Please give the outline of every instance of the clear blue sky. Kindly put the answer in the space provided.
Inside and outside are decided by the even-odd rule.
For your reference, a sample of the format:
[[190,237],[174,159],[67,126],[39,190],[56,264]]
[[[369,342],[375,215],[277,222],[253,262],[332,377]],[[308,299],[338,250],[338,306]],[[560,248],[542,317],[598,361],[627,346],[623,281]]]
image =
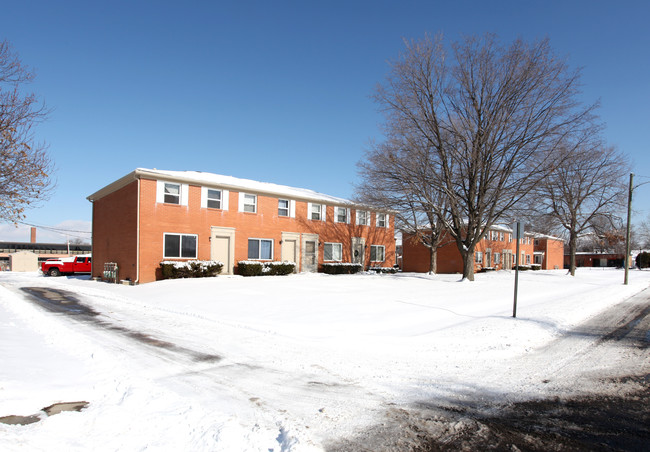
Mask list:
[[[58,187],[48,203],[27,213],[27,223],[89,229],[91,206],[85,197],[138,167],[178,170],[197,170],[308,188],[341,197],[351,197],[358,161],[372,138],[378,138],[382,117],[369,96],[388,71],[387,60],[394,59],[403,47],[402,38],[420,38],[426,33],[442,32],[451,40],[465,34],[497,33],[506,43],[520,36],[530,41],[548,36],[557,54],[568,58],[571,67],[583,67],[584,101],[601,100],[600,116],[607,123],[606,140],[631,156],[636,174],[650,176],[650,151],[647,135],[650,124],[650,2],[646,1],[366,1],[203,1],[4,1],[0,18],[0,39],[8,39],[25,64],[34,68],[38,77],[31,87],[53,110],[49,120],[37,128],[37,138],[48,143],[57,168]],[[635,204],[639,221],[650,213],[650,184],[637,190]],[[0,240],[28,240],[29,236],[0,224]],[[39,240],[65,241],[65,236],[39,233]]]

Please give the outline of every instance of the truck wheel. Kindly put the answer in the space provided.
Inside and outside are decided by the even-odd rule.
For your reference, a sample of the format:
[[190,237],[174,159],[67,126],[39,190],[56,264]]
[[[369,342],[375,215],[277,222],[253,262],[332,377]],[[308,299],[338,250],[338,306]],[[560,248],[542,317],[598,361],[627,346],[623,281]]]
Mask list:
[[51,268],[48,273],[51,277],[52,276],[56,277],[61,275],[61,273],[59,269],[57,268]]

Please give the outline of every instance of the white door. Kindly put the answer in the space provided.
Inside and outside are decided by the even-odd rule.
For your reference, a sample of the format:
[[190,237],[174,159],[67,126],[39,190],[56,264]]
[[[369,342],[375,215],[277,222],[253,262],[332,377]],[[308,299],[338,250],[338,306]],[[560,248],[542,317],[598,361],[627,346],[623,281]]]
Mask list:
[[352,256],[352,263],[356,263],[365,266],[365,238],[357,237],[352,237],[351,245],[352,249],[351,248]]
[[212,227],[210,240],[211,246],[211,260],[221,261],[224,265],[221,274],[233,274],[234,266],[234,248],[235,232],[234,228],[218,227]]
[[296,272],[298,268],[297,265],[298,264],[297,253],[298,249],[297,244],[297,240],[282,239],[281,256],[282,261],[288,261],[296,263]]
[[305,243],[304,254],[303,267],[303,271],[310,272],[316,272],[318,263],[317,256],[317,242],[312,240],[306,240]]

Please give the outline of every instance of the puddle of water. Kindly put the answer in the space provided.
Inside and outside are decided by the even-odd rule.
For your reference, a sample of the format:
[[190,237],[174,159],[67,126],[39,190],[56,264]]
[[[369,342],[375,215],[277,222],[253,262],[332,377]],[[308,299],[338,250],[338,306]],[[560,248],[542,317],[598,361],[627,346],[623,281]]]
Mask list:
[[12,415],[0,417],[0,423],[11,425],[27,425],[38,422],[47,417],[55,415],[65,411],[76,411],[78,412],[87,407],[88,407],[89,403],[84,401],[79,401],[77,402],[68,402],[56,403],[42,409],[40,413],[28,416]]

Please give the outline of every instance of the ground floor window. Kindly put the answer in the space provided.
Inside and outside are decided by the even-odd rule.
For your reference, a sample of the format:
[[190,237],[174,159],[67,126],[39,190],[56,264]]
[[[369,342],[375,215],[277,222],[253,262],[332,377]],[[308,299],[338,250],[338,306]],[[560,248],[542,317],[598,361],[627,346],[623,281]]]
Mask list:
[[370,250],[370,261],[375,262],[383,262],[385,259],[385,247],[381,245],[371,245]]
[[253,238],[248,240],[248,259],[261,260],[273,260],[273,240],[269,239],[261,239]]
[[324,261],[342,261],[342,243],[324,243]]
[[500,264],[500,253],[494,253],[493,257],[494,261],[495,266],[496,265]]
[[164,233],[164,258],[184,258],[197,259],[197,235],[193,234],[184,234]]
[[482,264],[483,260],[483,253],[481,252],[475,252],[475,263],[478,264]]

